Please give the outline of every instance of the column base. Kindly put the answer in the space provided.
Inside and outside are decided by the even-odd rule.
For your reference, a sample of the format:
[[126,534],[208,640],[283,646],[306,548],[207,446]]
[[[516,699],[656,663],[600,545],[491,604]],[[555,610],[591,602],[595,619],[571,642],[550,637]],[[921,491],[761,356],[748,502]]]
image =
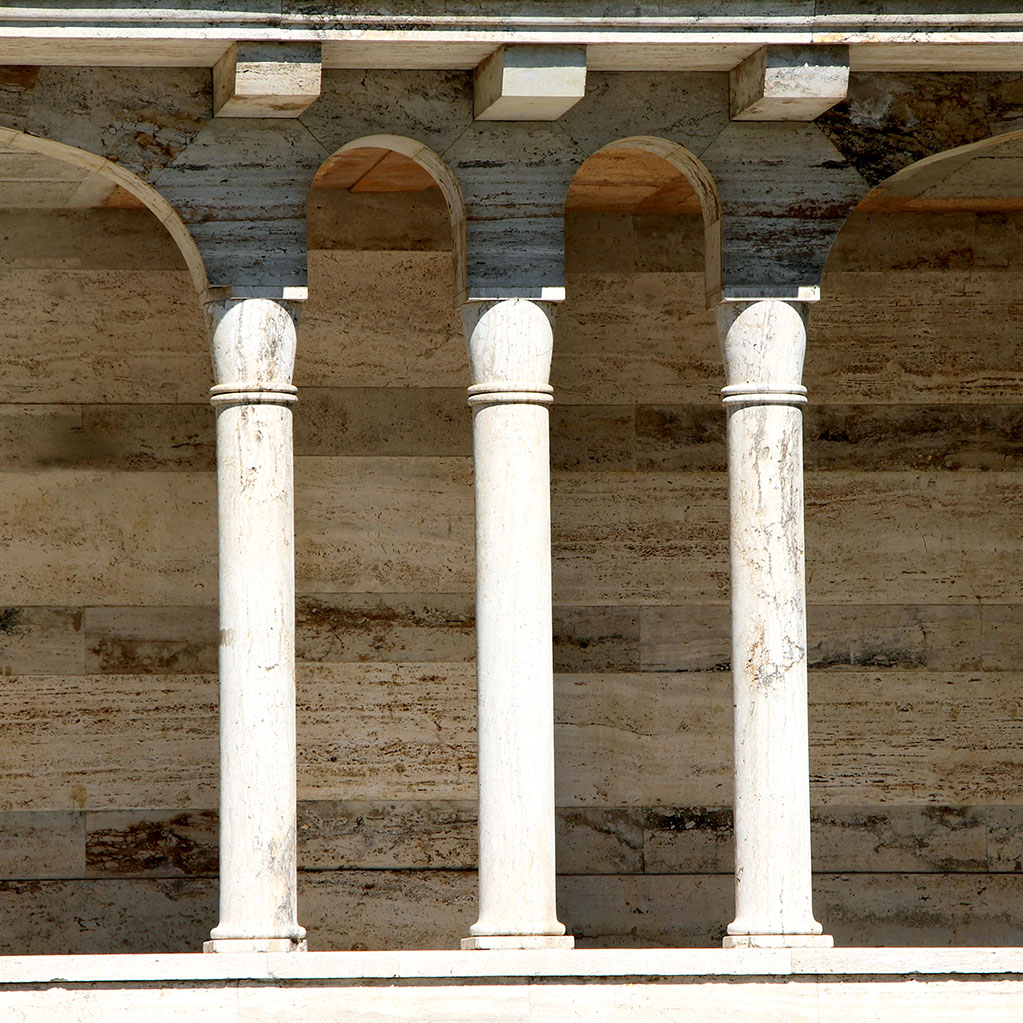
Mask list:
[[737,934],[735,935],[726,935],[722,943],[722,948],[834,948],[834,939],[831,935],[814,934]]
[[574,937],[566,935],[483,935],[463,938],[460,944],[461,950],[539,950],[546,949],[565,950],[574,948]]
[[203,953],[255,953],[278,952],[307,952],[307,944],[306,940],[297,941],[287,938],[219,938],[205,941],[203,945]]

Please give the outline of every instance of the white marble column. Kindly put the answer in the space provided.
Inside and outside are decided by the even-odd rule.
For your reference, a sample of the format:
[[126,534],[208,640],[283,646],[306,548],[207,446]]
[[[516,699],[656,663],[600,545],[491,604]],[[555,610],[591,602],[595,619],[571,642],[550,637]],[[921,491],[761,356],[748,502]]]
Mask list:
[[471,303],[463,309],[473,381],[468,398],[472,408],[475,464],[479,790],[479,918],[462,944],[463,949],[571,948],[573,941],[557,918],[555,902],[555,821],[548,405],[553,397],[548,383],[553,343],[551,307],[523,299]]
[[249,298],[208,303],[206,308],[211,337],[215,381],[211,399],[216,409],[218,492],[220,632],[220,919],[204,949],[209,952],[288,951],[304,948],[304,929],[297,924],[296,753],[294,650],[294,564],[292,410],[297,390],[291,383],[296,347],[298,303]]
[[803,503],[802,412],[807,393],[801,382],[806,340],[807,304],[773,299],[721,303],[718,313],[727,384],[722,393],[727,412],[732,603],[732,661],[734,696],[735,844],[736,919],[727,928],[726,947],[831,946],[812,911]]

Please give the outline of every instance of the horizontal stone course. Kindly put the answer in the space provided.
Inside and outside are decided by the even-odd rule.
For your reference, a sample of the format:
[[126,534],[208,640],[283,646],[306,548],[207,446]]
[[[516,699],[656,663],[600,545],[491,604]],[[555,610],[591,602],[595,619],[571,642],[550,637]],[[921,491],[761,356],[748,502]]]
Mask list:
[[[807,590],[810,603],[1012,603],[1021,589],[1013,573],[1020,539],[1015,524],[1023,494],[1020,478],[1014,473],[830,473],[809,474],[806,482]],[[659,604],[727,602],[729,581],[727,562],[727,498],[724,478],[716,474],[644,474],[581,472],[555,474],[552,484],[554,600],[562,604]]]
[[7,675],[25,673],[47,675],[57,673],[82,674],[85,670],[85,640],[82,626],[84,613],[81,608],[23,606],[7,606],[0,609],[0,672]]
[[143,811],[110,810],[85,812],[85,876],[93,878],[207,876],[216,875],[218,864],[218,812],[213,810],[165,811]]
[[148,472],[185,471],[211,471],[215,469],[214,415],[206,402],[199,404],[86,404],[0,405],[0,469],[29,470],[97,469]]
[[[217,670],[217,612],[213,606],[62,608],[7,607],[0,611],[1,668],[9,674],[184,674]],[[1023,608],[1017,604],[811,604],[808,610],[809,667],[816,671],[870,668],[931,671],[1013,671],[1020,661]],[[415,594],[300,594],[297,600],[297,655],[300,663],[473,661],[475,654],[475,601],[469,593]],[[555,670],[612,673],[634,671],[729,671],[731,652],[728,604],[563,605],[553,608]]]
[[722,382],[721,358],[712,314],[705,309],[703,272],[634,274],[577,272],[567,274],[568,302],[558,311],[551,377],[557,400],[572,404],[701,404],[715,401]]
[[[202,403],[210,387],[210,363],[200,308],[186,270],[126,269],[37,270],[11,269],[0,277],[0,299],[10,320],[33,325],[33,329],[13,332],[5,344],[4,371],[0,385],[0,402],[27,403],[85,402],[92,403]],[[40,337],[48,338],[49,344],[40,346]]]
[[307,457],[296,461],[296,583],[299,591],[313,593],[348,592],[364,593],[471,592],[473,586],[471,461],[467,458],[363,458],[339,459]]
[[471,415],[464,388],[387,387],[347,388],[302,387],[295,411],[295,451],[297,456],[472,456]]
[[15,472],[3,474],[1,482],[5,497],[1,530],[6,552],[0,569],[0,606],[67,605],[72,594],[75,605],[207,604],[215,598],[216,583],[215,479],[213,473],[149,472],[142,487],[137,474],[71,470],[58,472]]
[[[1015,404],[843,405],[810,404],[804,412],[804,451],[806,471],[1018,471],[1023,465],[1023,406]],[[0,470],[211,471],[215,466],[213,411],[205,404],[72,404],[0,405]],[[303,387],[295,411],[295,453],[300,457],[422,457],[471,455],[471,420],[463,388],[380,387],[376,388]],[[715,402],[689,405],[557,404],[551,409],[551,465],[557,471],[725,472],[724,409]]]
[[[810,604],[807,615],[809,670],[837,670],[845,668],[881,668],[956,671],[1008,669],[1016,648],[1010,638],[1023,613],[1016,605],[959,604],[910,606],[891,604]],[[728,606],[692,604],[677,606],[650,606],[640,609],[643,670],[693,671],[729,670],[731,654],[730,615]]]
[[[820,404],[810,382],[810,403],[804,411],[804,463],[807,474],[826,471],[911,471],[915,470],[988,471],[1013,471],[1023,466],[1023,408],[1017,404]],[[718,404],[694,405],[636,406],[635,432],[615,422],[615,434],[624,450],[634,454],[635,468],[644,471],[726,471],[725,414]],[[611,439],[601,435],[599,419],[592,424],[591,450],[601,443],[610,449]],[[599,468],[604,464],[594,458],[586,468]]]
[[809,476],[806,483],[807,592],[810,603],[852,602],[959,603],[1013,603],[1021,589],[1013,575],[1019,532],[1010,523],[1023,496],[1016,473],[884,473],[857,474],[832,473]]
[[215,677],[200,675],[91,675],[87,676],[9,676],[2,679],[9,739],[0,750],[0,774],[5,780],[0,809],[65,810],[91,808],[176,807],[207,806],[216,801],[216,765],[218,757],[216,727],[217,693]]
[[[216,884],[212,878],[118,881],[46,881],[0,882],[0,952],[23,954],[198,951],[216,914]],[[814,879],[815,903],[819,917],[840,945],[1015,945],[1023,940],[1020,926],[1003,908],[1020,898],[1023,876],[943,875],[817,874]],[[453,949],[476,915],[476,875],[470,871],[346,871],[299,875],[299,912],[313,949]],[[559,912],[579,947],[718,947],[732,910],[732,878],[727,875],[564,876],[559,879]]]
[[473,596],[467,592],[430,594],[304,594],[298,596],[296,614],[296,658],[301,662],[329,663],[355,661],[472,661],[475,656],[475,609]]
[[0,878],[6,879],[85,878],[85,814],[79,811],[29,811],[0,813]]
[[[314,252],[309,254],[309,299],[301,314],[294,381],[298,387],[395,387],[462,388],[468,386],[468,362],[460,319],[454,305],[454,267],[451,252]],[[387,287],[367,286],[367,282],[387,282]]]
[[701,217],[608,213],[568,212],[565,218],[566,268],[569,273],[592,272],[636,273],[651,272],[676,272],[699,273],[703,271],[704,226]]
[[[217,810],[141,810],[9,811],[0,815],[0,871],[5,879],[165,878],[216,876],[217,867]],[[812,808],[814,870],[848,874],[904,873],[1017,874],[1023,870],[1023,806],[958,806],[877,804]],[[298,808],[299,870],[310,872],[337,870],[475,870],[477,863],[476,801],[403,799],[387,801],[302,800]],[[730,874],[733,854],[732,812],[729,806],[574,806],[557,810],[558,871],[564,875],[645,874]]]
[[554,670],[562,672],[583,671],[612,672],[638,670],[641,666],[641,608],[614,605],[610,606],[554,606],[553,613]]
[[315,183],[310,193],[307,210],[307,231],[310,250],[393,251],[450,251],[452,247],[452,231],[449,213],[439,189],[410,192],[378,193],[354,192],[326,185],[318,188]]
[[86,670],[91,673],[112,674],[157,674],[214,672],[217,668],[218,633],[216,607],[170,607],[88,608],[84,616],[86,655]]
[[[0,244],[3,248],[5,269],[63,270],[184,271],[185,265],[181,253],[170,234],[160,227],[152,213],[144,209],[0,209]],[[49,168],[61,167],[56,161],[47,160]],[[38,192],[39,182],[26,182]]]
[[[215,676],[164,675],[9,676],[3,679],[10,737],[0,752],[0,771],[6,779],[2,810],[205,808],[215,805],[217,749]],[[1023,714],[1017,673],[847,668],[810,674],[811,775],[814,801],[827,806],[864,806],[872,803],[1015,804],[1023,778]],[[298,671],[299,798],[325,800],[475,799],[475,669],[463,662],[305,664]],[[558,674],[555,693],[558,800],[563,806],[728,806],[731,799],[731,679],[725,671],[644,672]]]
[[419,798],[463,799],[475,797],[475,695],[473,666],[463,663],[433,663],[424,665],[353,664],[342,667],[306,665],[298,673],[298,795],[300,799]]

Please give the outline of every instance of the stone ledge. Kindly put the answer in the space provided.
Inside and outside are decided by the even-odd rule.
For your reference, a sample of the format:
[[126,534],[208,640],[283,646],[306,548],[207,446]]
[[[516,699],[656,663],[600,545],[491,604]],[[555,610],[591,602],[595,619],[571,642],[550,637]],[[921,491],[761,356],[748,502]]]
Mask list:
[[64,956],[0,956],[0,988],[13,985],[151,984],[232,981],[319,981],[358,982],[364,980],[471,980],[480,978],[529,979],[589,978],[593,979],[698,977],[747,978],[781,977],[802,978],[840,977],[908,979],[924,976],[943,977],[1023,974],[1023,947],[998,948],[729,949],[666,949],[507,951],[317,952],[287,953]]

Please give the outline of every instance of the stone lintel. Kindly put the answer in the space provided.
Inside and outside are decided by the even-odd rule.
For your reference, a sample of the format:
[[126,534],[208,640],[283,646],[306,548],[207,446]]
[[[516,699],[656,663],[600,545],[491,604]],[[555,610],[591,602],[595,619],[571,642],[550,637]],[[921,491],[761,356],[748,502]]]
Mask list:
[[731,118],[735,120],[810,121],[846,98],[848,85],[849,61],[847,46],[764,46],[729,72]]
[[545,45],[523,44],[500,47],[480,64],[475,73],[474,116],[480,120],[556,120],[584,97],[586,77],[586,47],[573,45]]
[[214,100],[214,115],[220,117],[298,117],[320,96],[321,78],[321,56],[319,43],[263,42],[243,42],[231,45],[213,68]]
[[766,300],[780,300],[795,303],[815,303],[820,301],[820,285],[776,285],[753,284],[751,285],[728,285],[715,290],[707,295],[707,308],[712,309],[721,304],[730,303],[749,303]]
[[202,297],[203,303],[230,301],[239,301],[252,298],[264,298],[282,302],[305,302],[308,298],[308,287],[302,286],[265,286],[267,287],[218,285],[207,288]]
[[528,286],[520,287],[495,284],[468,288],[464,299],[465,303],[477,303],[499,301],[516,298],[521,298],[539,302],[561,302],[566,300],[566,288],[562,286]]

